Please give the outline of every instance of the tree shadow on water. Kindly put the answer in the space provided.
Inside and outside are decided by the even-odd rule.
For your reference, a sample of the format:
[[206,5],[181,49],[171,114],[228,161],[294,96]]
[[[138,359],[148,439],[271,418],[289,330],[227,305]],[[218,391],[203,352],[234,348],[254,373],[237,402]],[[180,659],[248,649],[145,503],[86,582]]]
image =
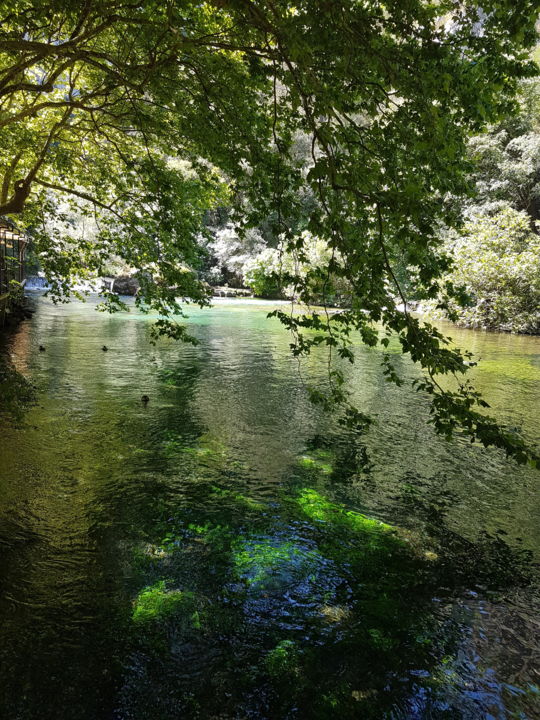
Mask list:
[[[452,683],[448,670],[459,648],[462,630],[443,608],[477,577],[479,564],[494,589],[512,582],[528,583],[527,557],[513,552],[500,536],[458,543],[457,535],[448,551],[444,544],[449,535],[444,523],[430,536],[391,526],[331,501],[323,487],[334,471],[335,457],[308,452],[293,467],[290,480],[274,502],[261,503],[245,494],[243,479],[227,476],[227,483],[198,483],[196,497],[160,524],[153,541],[138,549],[133,559],[135,569],[130,620],[130,651],[115,717],[155,720],[180,717],[229,718],[464,718],[458,703],[448,702],[447,686]],[[457,550],[473,559],[455,572]],[[502,556],[515,573],[501,571]]]
[[7,354],[4,348],[0,346],[0,421],[5,421],[11,423],[20,423],[28,407],[34,403],[36,399],[36,392],[35,388],[27,378],[16,369]]

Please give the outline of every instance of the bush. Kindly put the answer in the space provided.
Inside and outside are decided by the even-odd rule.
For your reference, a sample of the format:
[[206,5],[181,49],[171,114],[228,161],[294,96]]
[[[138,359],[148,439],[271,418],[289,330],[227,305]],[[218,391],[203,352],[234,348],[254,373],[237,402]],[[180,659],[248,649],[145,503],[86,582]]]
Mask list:
[[[336,305],[348,302],[350,298],[350,287],[345,279],[337,273],[342,264],[341,258],[337,253],[333,253],[325,242],[305,231],[301,234],[302,244],[302,251],[293,251],[283,248],[277,249],[267,248],[245,263],[243,267],[244,282],[248,285],[256,296],[272,298],[283,297],[297,297],[307,302]],[[334,271],[329,271],[332,266]]]
[[283,296],[283,291],[280,267],[279,251],[272,248],[267,248],[258,254],[256,257],[249,260],[244,264],[243,271],[244,282],[252,291],[255,296],[269,298],[279,298]]
[[454,260],[454,266],[448,278],[454,285],[464,285],[470,297],[470,305],[466,307],[451,307],[457,312],[459,322],[474,327],[534,334],[540,333],[540,238],[533,228],[530,218],[525,212],[506,207],[492,215],[479,215],[466,224],[459,235],[454,235],[449,241],[449,250]]

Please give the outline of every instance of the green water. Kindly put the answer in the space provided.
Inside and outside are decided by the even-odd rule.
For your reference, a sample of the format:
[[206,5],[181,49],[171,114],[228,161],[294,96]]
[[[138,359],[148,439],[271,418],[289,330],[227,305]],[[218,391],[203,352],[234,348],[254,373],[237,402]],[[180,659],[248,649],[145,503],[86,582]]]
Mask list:
[[[201,342],[196,348],[164,340],[149,344],[149,318],[135,313],[111,316],[95,313],[93,301],[57,307],[38,297],[36,314],[9,341],[14,365],[37,386],[37,402],[20,421],[1,420],[0,487],[0,717],[12,720],[168,720],[172,718],[247,718],[532,719],[539,716],[538,607],[537,569],[540,528],[537,475],[461,438],[450,444],[435,437],[427,424],[427,407],[421,395],[383,382],[376,350],[361,350],[357,365],[348,369],[348,381],[362,409],[379,419],[365,436],[350,434],[309,404],[302,382],[326,378],[326,356],[314,354],[300,369],[288,351],[289,338],[277,321],[265,318],[271,304],[225,301],[208,310],[190,310],[189,329]],[[539,443],[540,339],[452,330],[460,344],[482,358],[472,376],[499,416]],[[416,370],[396,355],[396,366],[409,378]]]

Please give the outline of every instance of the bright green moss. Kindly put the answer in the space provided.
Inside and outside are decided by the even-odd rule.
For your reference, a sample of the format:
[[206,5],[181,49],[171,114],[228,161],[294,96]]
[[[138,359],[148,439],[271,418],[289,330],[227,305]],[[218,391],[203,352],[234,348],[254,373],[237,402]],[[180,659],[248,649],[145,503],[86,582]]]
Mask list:
[[219,497],[230,500],[239,506],[249,510],[257,511],[261,511],[265,509],[265,504],[258,502],[247,496],[233,491],[222,489],[214,486],[212,489],[213,494]]
[[215,550],[228,547],[231,541],[232,532],[230,527],[226,525],[214,525],[208,522],[203,525],[192,523],[188,524],[188,530],[192,533],[198,536],[199,540],[203,542]]
[[178,535],[173,532],[168,532],[161,541],[159,546],[164,552],[169,553],[173,551],[178,548],[181,544],[182,540]]
[[343,527],[353,531],[360,532],[381,533],[393,531],[392,526],[354,511],[348,511],[338,505],[331,503],[315,490],[311,489],[304,489],[298,495],[296,501],[302,512],[311,519],[316,521],[329,523]]
[[301,578],[315,580],[320,557],[315,551],[308,550],[292,542],[284,541],[277,542],[263,541],[243,541],[237,545],[234,555],[234,563],[237,575],[245,580],[249,586],[270,590],[287,585]]
[[282,678],[285,676],[295,675],[298,671],[297,662],[297,650],[294,642],[290,640],[282,640],[276,647],[269,651],[265,659],[265,665],[269,675],[275,678]]
[[314,450],[313,449],[312,454],[319,459],[326,459],[330,460],[334,458],[335,453],[332,451],[328,449],[324,448],[318,448]]
[[330,463],[322,461],[321,459],[311,457],[306,455],[300,457],[298,461],[299,465],[303,468],[309,470],[315,470],[324,474],[331,474],[333,470],[333,466]]
[[[192,593],[175,590],[167,590],[165,581],[161,580],[151,586],[148,586],[141,590],[133,604],[132,618],[135,623],[146,623],[158,620],[164,620],[179,611],[190,611],[194,605],[194,597]],[[200,619],[197,612],[197,619],[200,628]]]

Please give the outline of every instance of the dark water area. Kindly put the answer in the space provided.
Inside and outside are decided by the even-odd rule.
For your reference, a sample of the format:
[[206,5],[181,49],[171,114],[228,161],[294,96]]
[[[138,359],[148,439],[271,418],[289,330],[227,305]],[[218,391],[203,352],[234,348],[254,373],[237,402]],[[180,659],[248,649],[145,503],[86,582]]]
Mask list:
[[[36,385],[37,402],[20,417],[0,419],[0,717],[12,720],[126,720],[303,718],[529,720],[540,717],[539,608],[540,510],[537,491],[539,474],[458,437],[450,444],[432,434],[425,399],[408,388],[397,388],[382,381],[377,350],[359,349],[358,364],[348,369],[348,382],[361,409],[378,419],[366,435],[353,434],[309,403],[303,382],[325,381],[326,355],[316,353],[299,368],[289,351],[289,336],[277,321],[265,318],[272,304],[222,300],[209,310],[190,309],[189,330],[201,343],[195,347],[166,340],[150,345],[150,317],[135,312],[111,316],[95,312],[96,300],[57,307],[38,296],[36,314],[10,338],[8,350],[18,371]],[[450,329],[459,344],[481,358],[471,375],[499,418],[519,429],[533,442],[540,443],[540,339]],[[396,367],[408,379],[417,372],[396,350]]]

